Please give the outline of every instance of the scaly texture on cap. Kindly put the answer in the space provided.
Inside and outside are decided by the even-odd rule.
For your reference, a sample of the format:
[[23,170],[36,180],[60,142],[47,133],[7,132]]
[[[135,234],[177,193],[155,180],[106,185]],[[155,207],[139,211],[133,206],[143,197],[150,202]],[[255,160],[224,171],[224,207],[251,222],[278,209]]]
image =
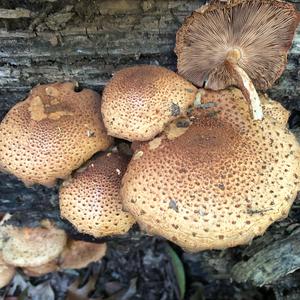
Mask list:
[[61,216],[65,218],[74,225],[79,232],[89,234],[95,237],[101,237],[111,235],[126,233],[134,223],[133,217],[122,210],[122,203],[119,194],[121,179],[126,169],[128,162],[126,158],[114,153],[103,154],[103,155],[92,161],[84,168],[76,172],[73,178],[63,183],[60,190],[59,196]]
[[46,227],[26,228],[11,227],[7,233],[9,238],[4,244],[2,252],[3,254],[3,260],[8,264],[20,267],[37,267],[48,263],[60,255],[64,248],[67,240],[66,233],[62,230],[55,228],[49,223]]
[[162,132],[166,124],[175,119],[180,115],[184,115],[187,111],[188,107],[192,105],[197,91],[195,87],[177,74],[165,68],[151,65],[144,65],[140,66],[130,67],[117,72],[104,89],[101,109],[104,123],[110,135],[131,141],[143,141],[150,140],[158,134]]
[[234,1],[215,1],[198,9],[186,20],[177,34],[176,51],[178,58],[178,70],[180,74],[196,85],[202,87],[206,81],[205,87],[216,90],[237,84],[226,68],[225,64],[226,58],[234,59],[238,66],[242,68],[252,80],[256,88],[264,90],[272,86],[274,82],[282,73],[285,67],[287,59],[287,52],[291,45],[294,34],[300,18],[293,4],[275,0],[246,0]]
[[7,265],[3,260],[2,258],[2,254],[0,254],[0,288],[2,288],[10,283],[15,274],[15,268],[12,266]]
[[[286,217],[300,187],[300,148],[295,138],[286,128],[287,112],[281,105],[264,97],[260,100],[266,108],[264,121],[252,122],[247,105],[239,89],[231,89],[218,92],[201,90],[201,100],[191,120],[180,120],[171,124],[169,130],[163,135],[148,143],[142,144],[136,151],[122,180],[121,196],[125,207],[136,219],[139,224],[150,233],[161,235],[191,252],[209,249],[221,249],[247,243],[255,236],[263,234],[267,227],[276,220]],[[274,107],[274,112],[269,107]]]
[[106,254],[107,247],[105,243],[101,244],[92,243],[83,241],[79,241],[71,240],[65,249],[60,258],[60,267],[63,269],[78,269],[82,268],[87,267],[90,263],[98,261]]
[[111,144],[111,138],[107,136],[101,117],[99,95],[91,90],[85,89],[78,93],[74,91],[75,83],[68,82],[36,86],[26,100],[15,105],[5,117],[0,126],[0,169],[13,174],[19,178],[27,185],[37,183],[52,187],[57,178],[64,178],[98,151],[106,149]]

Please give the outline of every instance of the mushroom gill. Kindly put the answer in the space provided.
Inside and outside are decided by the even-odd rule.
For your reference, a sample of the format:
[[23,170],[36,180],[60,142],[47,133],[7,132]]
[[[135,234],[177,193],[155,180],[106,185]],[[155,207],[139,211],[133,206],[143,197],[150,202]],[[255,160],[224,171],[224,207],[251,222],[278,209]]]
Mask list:
[[300,19],[299,14],[292,4],[277,0],[273,1],[267,0],[247,0],[231,1],[213,1],[195,11],[184,23],[177,33],[177,39],[175,51],[178,57],[178,69],[179,73],[197,86],[215,90],[219,90],[234,85],[241,89],[246,99],[251,101],[255,119],[262,119],[262,112],[260,102],[254,86],[258,89],[265,90],[270,87],[282,73],[285,67],[287,59],[287,52],[291,45],[294,34]]

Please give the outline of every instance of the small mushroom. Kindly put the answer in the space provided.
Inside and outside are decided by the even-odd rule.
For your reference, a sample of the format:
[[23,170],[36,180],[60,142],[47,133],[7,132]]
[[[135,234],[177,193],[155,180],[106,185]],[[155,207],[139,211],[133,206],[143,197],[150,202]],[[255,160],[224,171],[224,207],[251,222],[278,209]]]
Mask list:
[[217,90],[223,89],[232,85],[239,87],[247,100],[251,101],[254,119],[260,120],[263,116],[260,100],[255,88],[266,90],[279,78],[285,67],[287,59],[287,52],[291,45],[294,34],[300,19],[299,14],[296,10],[294,5],[277,0],[272,1],[256,0],[231,0],[227,1],[217,0],[203,6],[194,12],[184,23],[178,32],[175,52],[178,57],[178,69],[179,73],[197,86]]
[[69,240],[60,256],[49,262],[39,266],[22,268],[25,274],[31,277],[36,277],[41,276],[48,273],[66,269],[78,269],[87,267],[89,263],[95,262],[101,259],[105,255],[107,247],[105,243],[101,244],[92,243],[84,241]]
[[112,139],[107,136],[101,117],[100,108],[100,96],[91,90],[85,89],[78,93],[74,91],[75,83],[68,82],[36,86],[30,93],[29,97],[24,101],[17,104],[10,110],[1,123],[0,128],[0,169],[13,174],[19,178],[27,185],[37,183],[49,186],[54,185],[57,178],[64,178],[98,151],[106,149],[111,143]]
[[146,141],[151,139],[161,132],[162,132],[166,124],[180,116],[185,114],[189,106],[193,104],[197,90],[194,86],[172,71],[162,67],[149,65],[143,65],[126,68],[116,73],[104,89],[101,109],[104,123],[110,135],[131,141]]
[[48,263],[59,256],[65,246],[67,240],[66,233],[62,230],[55,228],[51,223],[47,221],[43,223],[43,227],[27,228],[21,228],[9,226],[6,233],[8,238],[3,244],[2,254],[4,262],[10,265],[20,267],[37,267]]
[[2,259],[2,255],[0,255],[0,288],[2,288],[9,284],[10,282],[13,278],[15,274],[15,267],[9,265],[5,263],[6,262]]
[[267,227],[275,221],[286,217],[300,187],[300,148],[295,138],[286,128],[288,113],[281,105],[263,96],[261,98],[265,112],[265,118],[260,122],[252,122],[247,105],[240,90],[232,89],[217,92],[200,90],[202,107],[196,109],[190,119],[190,127],[181,127],[182,122],[174,121],[163,135],[148,143],[140,144],[133,157],[122,180],[121,196],[125,207],[136,219],[139,224],[150,233],[160,235],[172,241],[187,250],[193,252],[208,249],[221,249],[247,243],[256,236],[263,234]]
[[58,258],[55,258],[55,259],[45,264],[39,266],[31,267],[27,267],[23,268],[23,272],[28,276],[33,277],[38,277],[47,274],[51,272],[54,272],[59,270],[58,263]]
[[135,221],[131,215],[122,210],[122,203],[119,194],[121,179],[126,169],[128,162],[126,158],[114,153],[103,154],[103,155],[92,161],[86,166],[76,172],[73,178],[63,183],[60,189],[59,198],[61,216],[65,218],[73,224],[79,232],[89,234],[95,237],[101,237],[118,234],[122,234],[128,231]]
[[60,268],[65,269],[78,269],[87,267],[90,263],[98,261],[106,254],[107,247],[105,243],[100,244],[83,241],[70,240],[60,258]]

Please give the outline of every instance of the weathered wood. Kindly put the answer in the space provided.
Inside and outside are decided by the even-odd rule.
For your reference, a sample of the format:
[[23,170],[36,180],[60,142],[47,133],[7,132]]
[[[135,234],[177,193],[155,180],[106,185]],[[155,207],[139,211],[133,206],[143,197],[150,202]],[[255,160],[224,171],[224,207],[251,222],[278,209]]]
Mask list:
[[[38,2],[31,2],[24,6],[33,13],[30,18],[0,20],[0,70],[0,81],[1,95],[0,110],[5,111],[16,102],[23,98],[33,85],[40,83],[68,80],[77,80],[82,86],[101,90],[114,71],[128,65],[144,63],[159,64],[174,68],[175,64],[175,56],[172,52],[175,39],[175,33],[181,22],[193,10],[203,4],[204,0],[151,1],[129,0],[105,1],[77,1],[73,0],[46,2],[43,6]],[[5,9],[15,8],[6,4],[0,8]]]
[[235,265],[232,269],[232,277],[238,282],[251,282],[257,286],[261,286],[273,283],[282,277],[299,269],[300,267],[300,229],[297,232],[274,242],[271,242],[268,246],[266,243],[262,249],[252,247],[253,256],[246,262],[242,261]]
[[14,9],[0,9],[0,18],[5,19],[10,19],[27,18],[31,17],[34,15],[30,10],[21,8],[18,8]]

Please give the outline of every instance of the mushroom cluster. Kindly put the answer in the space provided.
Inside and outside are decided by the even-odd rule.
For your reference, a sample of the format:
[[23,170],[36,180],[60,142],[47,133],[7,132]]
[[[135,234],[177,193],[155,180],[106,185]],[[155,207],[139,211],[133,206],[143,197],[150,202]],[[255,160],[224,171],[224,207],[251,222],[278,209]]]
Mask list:
[[181,126],[183,120],[175,121],[164,134],[151,141],[138,147],[123,179],[121,194],[125,208],[132,213],[139,223],[147,232],[161,235],[192,252],[208,249],[221,249],[249,242],[254,236],[262,234],[270,224],[279,219],[286,217],[300,187],[300,148],[295,138],[285,127],[288,115],[285,109],[279,104],[261,96],[265,115],[264,120],[258,123],[252,120],[242,94],[237,88],[218,92],[201,90],[201,108],[195,109],[191,117],[185,120],[186,128]]
[[[61,216],[73,224],[78,231],[98,238],[125,234],[136,221],[147,233],[161,235],[191,252],[207,249],[221,249],[247,243],[256,236],[262,234],[273,221],[286,217],[300,187],[300,145],[286,127],[289,115],[288,111],[267,96],[256,92],[255,88],[268,89],[283,72],[294,33],[300,18],[293,5],[281,1],[257,0],[222,1],[216,0],[200,8],[187,19],[177,34],[178,74],[163,67],[144,65],[126,68],[117,72],[104,89],[102,103],[98,94],[90,90],[75,92],[73,83],[56,83],[34,87],[28,98],[11,109],[2,122],[0,128],[0,169],[16,176],[28,185],[37,183],[52,187],[58,178],[66,180],[60,185],[59,196]],[[2,260],[12,266],[25,267],[28,274],[38,274],[61,267],[74,268],[83,266],[80,261],[74,262],[74,257],[81,257],[84,262],[88,253],[97,259],[101,256],[94,245],[85,246],[79,242],[68,242],[64,232],[48,229],[14,229],[2,248]],[[112,147],[113,137],[124,139],[134,152],[131,158]],[[55,242],[40,242],[46,238]],[[252,106],[252,114],[249,108],[249,100]],[[20,257],[22,250],[27,255]]]
[[1,224],[0,229],[0,287],[7,285],[14,276],[17,268],[22,268],[22,271],[29,276],[40,276],[50,272],[72,268],[74,269],[86,267],[89,263],[100,260],[106,254],[106,244],[97,244],[69,239],[64,231],[53,226],[48,220],[43,220],[41,227],[27,228],[20,228],[9,225]]

